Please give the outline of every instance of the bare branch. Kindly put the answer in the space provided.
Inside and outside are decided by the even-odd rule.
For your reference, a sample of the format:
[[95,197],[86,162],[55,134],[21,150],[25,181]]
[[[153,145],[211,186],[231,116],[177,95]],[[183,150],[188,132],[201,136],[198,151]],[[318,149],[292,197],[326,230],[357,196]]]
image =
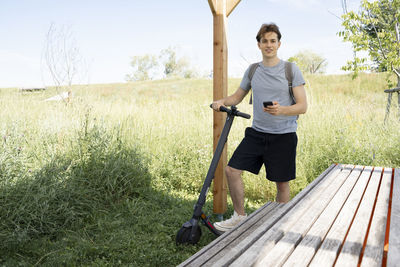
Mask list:
[[344,15],[345,14],[349,13],[348,12],[347,7],[347,0],[342,0],[341,2]]
[[251,62],[241,53],[240,52],[240,56],[246,63],[251,64]]
[[399,24],[397,21],[395,25],[396,38],[398,45],[399,43],[399,48],[397,49],[398,55],[399,57],[400,55],[400,35],[399,28]]
[[328,12],[329,13],[335,17],[342,21],[344,21],[341,17],[335,14],[329,10],[327,10]]
[[399,79],[400,77],[400,73],[393,65],[392,63],[391,66],[392,64],[392,69],[394,73],[398,76]]
[[314,73],[318,71],[318,70],[321,66],[326,60],[327,59],[323,59],[316,67]]

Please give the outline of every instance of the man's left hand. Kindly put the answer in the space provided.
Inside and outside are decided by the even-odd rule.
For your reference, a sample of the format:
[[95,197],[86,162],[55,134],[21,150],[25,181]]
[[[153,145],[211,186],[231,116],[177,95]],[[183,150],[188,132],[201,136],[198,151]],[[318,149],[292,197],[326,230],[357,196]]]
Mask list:
[[263,108],[264,112],[266,112],[272,115],[276,115],[275,116],[279,115],[283,115],[283,111],[284,107],[280,105],[277,101],[273,101],[273,105],[271,106],[265,107]]

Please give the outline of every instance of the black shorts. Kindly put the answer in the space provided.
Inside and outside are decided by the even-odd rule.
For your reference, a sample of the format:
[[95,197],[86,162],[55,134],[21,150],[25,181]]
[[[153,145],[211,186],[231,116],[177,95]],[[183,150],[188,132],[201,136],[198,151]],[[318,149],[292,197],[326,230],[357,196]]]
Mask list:
[[295,179],[296,175],[296,158],[297,136],[295,132],[283,134],[272,134],[259,132],[250,127],[248,127],[245,132],[245,136],[233,154],[228,164],[231,167],[240,170],[245,170],[255,174],[258,174],[263,164],[265,165],[266,175],[268,180],[276,182],[286,182]]

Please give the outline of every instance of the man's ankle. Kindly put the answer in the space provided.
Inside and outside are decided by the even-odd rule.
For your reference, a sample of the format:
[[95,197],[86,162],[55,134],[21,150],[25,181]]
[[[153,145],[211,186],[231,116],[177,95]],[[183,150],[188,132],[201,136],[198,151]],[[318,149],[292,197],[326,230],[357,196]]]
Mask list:
[[243,210],[239,212],[235,210],[236,214],[240,216],[246,216],[246,213],[243,211],[245,210]]

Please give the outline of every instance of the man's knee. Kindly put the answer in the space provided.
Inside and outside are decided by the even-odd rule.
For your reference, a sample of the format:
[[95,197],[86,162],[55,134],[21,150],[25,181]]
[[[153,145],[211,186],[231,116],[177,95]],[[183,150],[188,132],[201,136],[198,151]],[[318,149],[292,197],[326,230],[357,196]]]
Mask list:
[[240,176],[242,172],[241,170],[236,169],[229,166],[226,166],[225,171],[227,178],[230,179],[240,177]]

